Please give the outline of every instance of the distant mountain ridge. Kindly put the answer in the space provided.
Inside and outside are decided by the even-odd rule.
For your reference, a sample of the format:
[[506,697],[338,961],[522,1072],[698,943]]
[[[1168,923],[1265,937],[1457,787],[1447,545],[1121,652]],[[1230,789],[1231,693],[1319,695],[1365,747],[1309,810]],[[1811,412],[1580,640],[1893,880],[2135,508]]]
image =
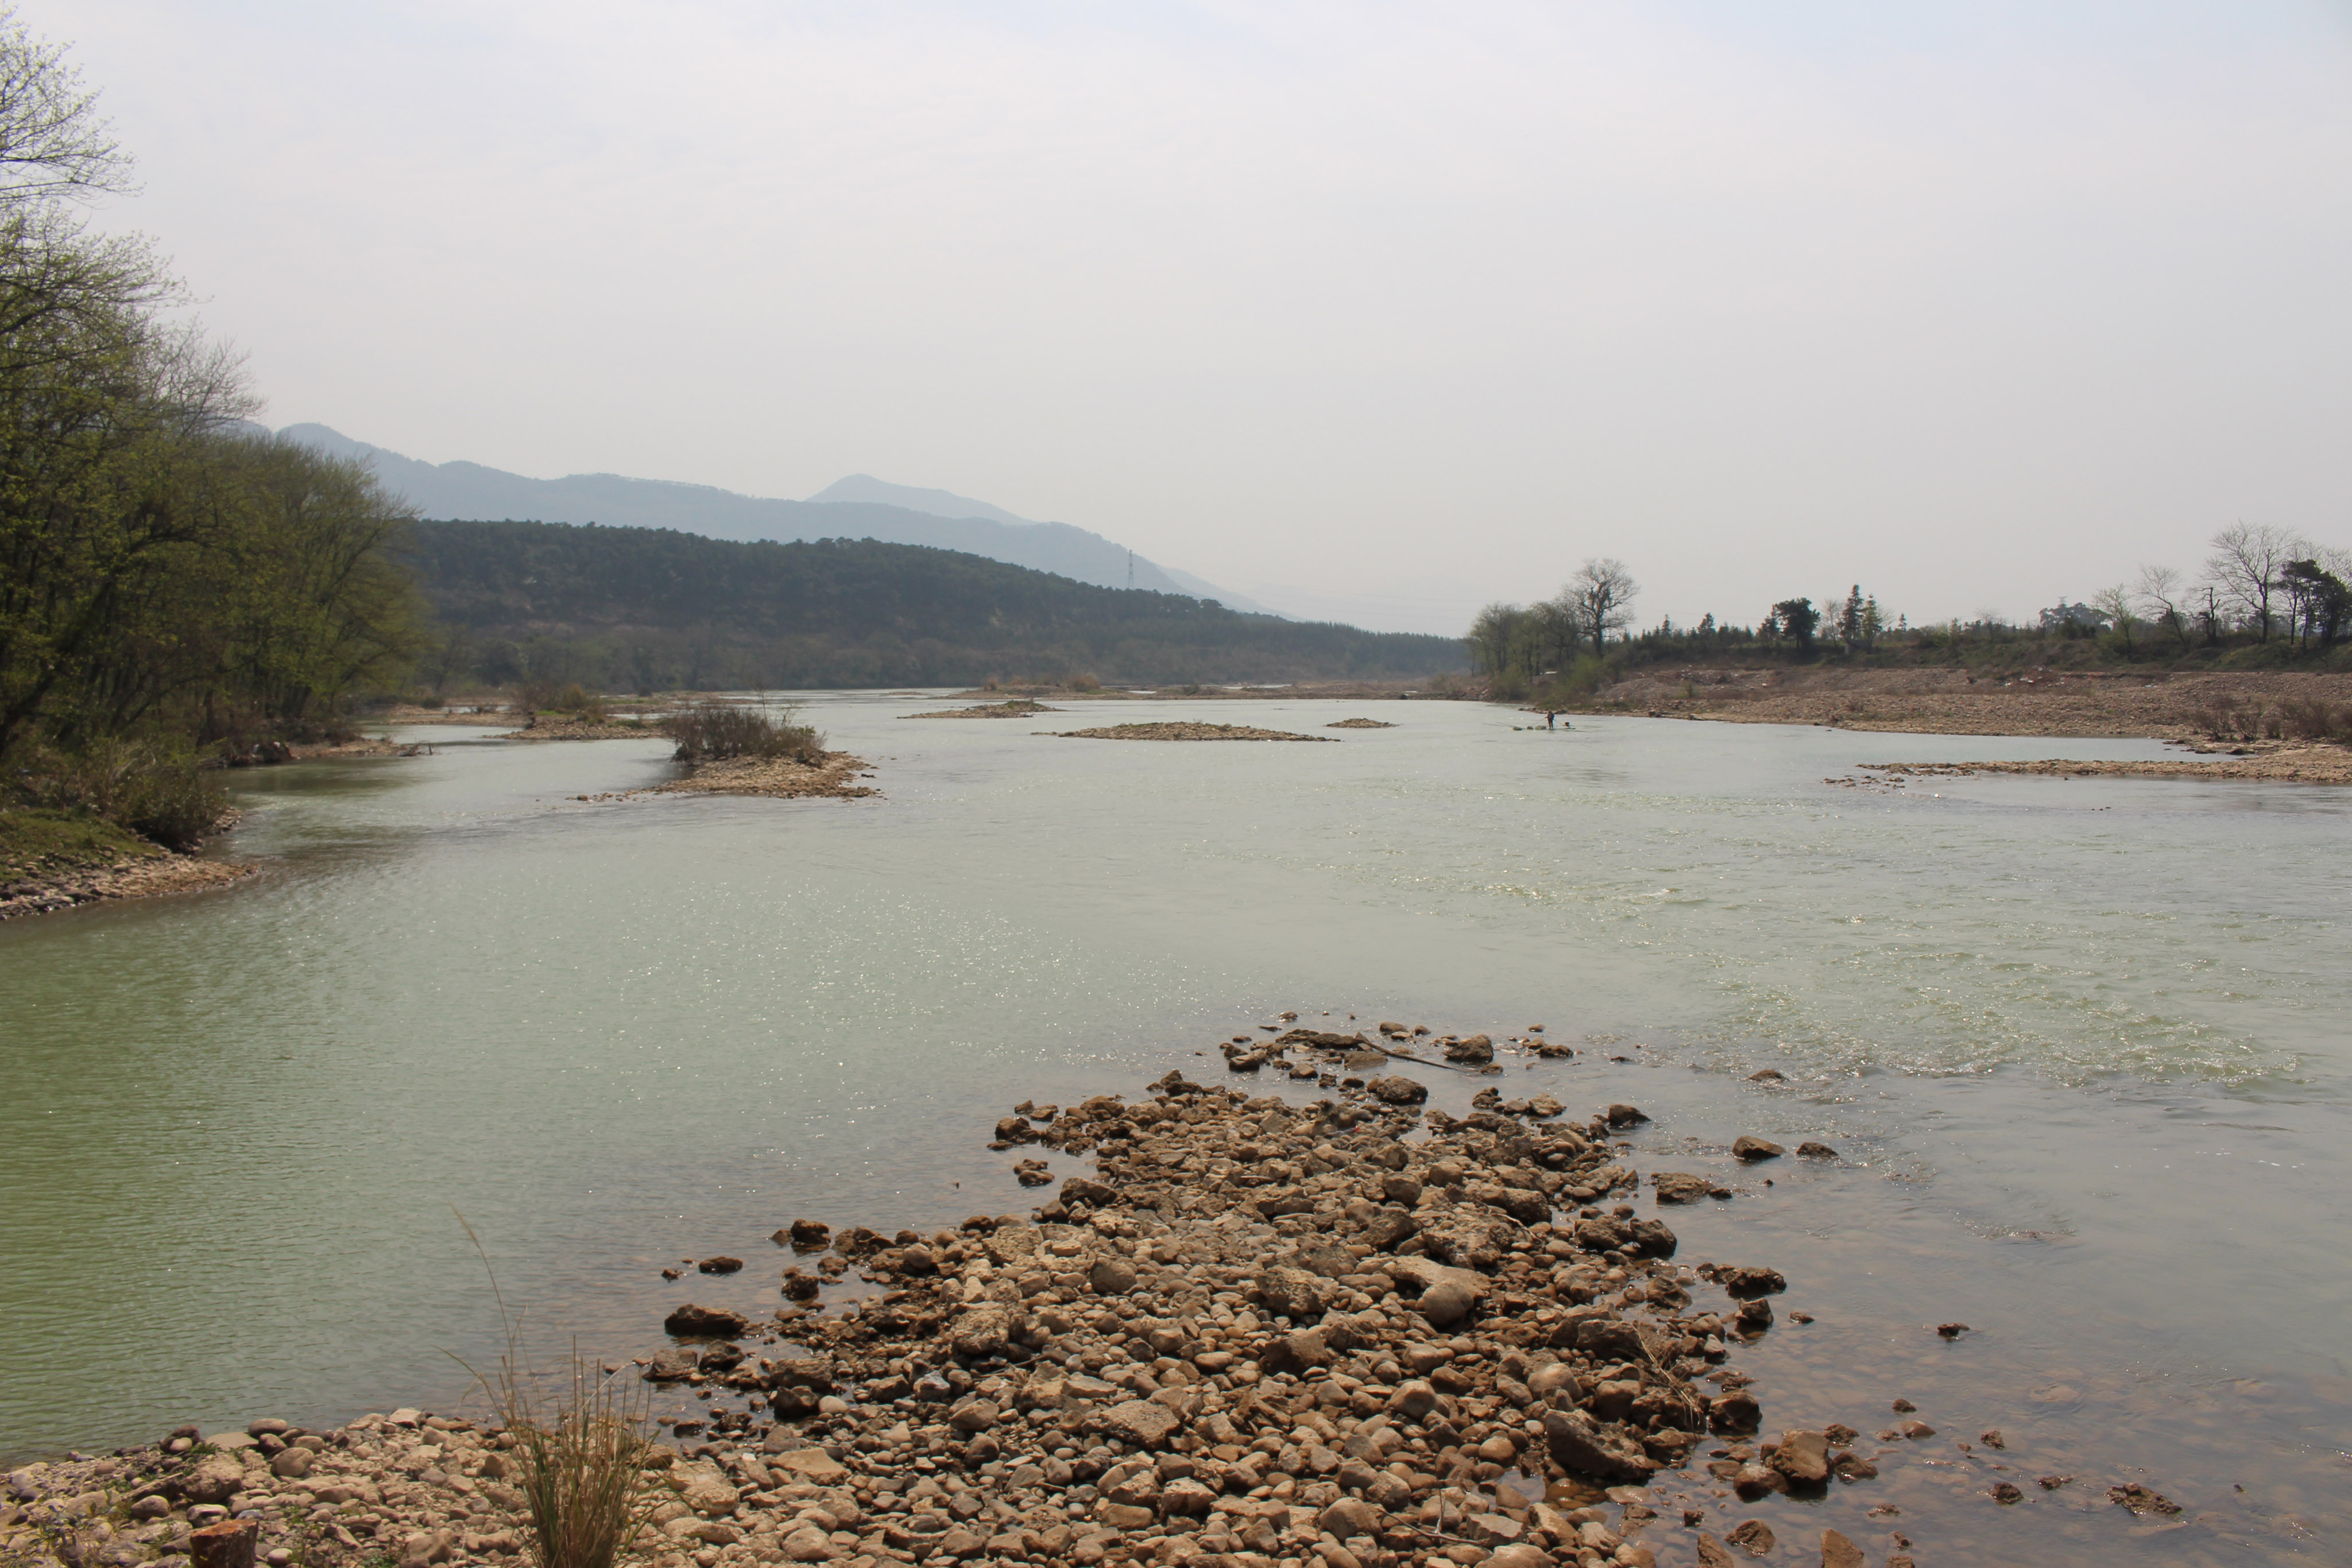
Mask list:
[[540,480],[462,460],[436,465],[354,440],[321,423],[296,423],[276,432],[277,438],[371,464],[378,477],[429,518],[470,520],[518,520],[667,528],[737,542],[858,538],[954,550],[1111,589],[1128,587],[1217,601],[1238,612],[1276,613],[1188,573],[1170,570],[1091,531],[1063,523],[1034,521],[946,491],[898,486],[862,474],[845,477],[806,501],[754,497],[709,486],[597,474]]

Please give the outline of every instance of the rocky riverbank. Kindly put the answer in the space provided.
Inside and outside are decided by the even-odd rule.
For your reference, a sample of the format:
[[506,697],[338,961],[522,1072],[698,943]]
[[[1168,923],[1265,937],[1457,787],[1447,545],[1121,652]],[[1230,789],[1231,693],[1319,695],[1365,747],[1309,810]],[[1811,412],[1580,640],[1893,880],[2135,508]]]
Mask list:
[[[1617,1103],[1574,1121],[1550,1095],[1507,1099],[1490,1083],[1461,1119],[1427,1106],[1424,1080],[1441,1071],[1495,1075],[1509,1056],[1575,1056],[1534,1029],[1500,1040],[1385,1024],[1362,1034],[1289,1028],[1227,1041],[1224,1083],[1201,1085],[1171,1071],[1136,1100],[1104,1094],[1067,1107],[1024,1103],[993,1124],[992,1146],[1051,1197],[1030,1216],[978,1217],[930,1236],[798,1218],[771,1239],[791,1256],[772,1319],[685,1302],[668,1313],[663,1347],[625,1370],[682,1405],[644,1461],[655,1505],[643,1554],[662,1568],[752,1568],[779,1563],[1190,1564],[1196,1568],[1518,1568],[1727,1564],[1775,1552],[1785,1562],[1909,1568],[1912,1524],[1872,1495],[1886,1466],[1932,1465],[1969,1506],[1997,1511],[2074,1479],[2032,1473],[1996,1432],[1943,1444],[1906,1399],[1871,1419],[1776,1432],[1738,1364],[1742,1348],[1774,1331],[1787,1281],[1763,1262],[1689,1260],[1670,1223],[1679,1205],[1736,1201],[1739,1185],[1636,1167],[1644,1114]],[[207,1531],[249,1533],[269,1565],[514,1563],[523,1544],[509,1437],[465,1419],[405,1410],[312,1436],[282,1424],[16,1470],[0,1521],[0,1552],[50,1568],[181,1568]],[[1813,1500],[1806,1540],[1784,1543],[1743,1505],[1776,1493]],[[2180,1511],[2136,1479],[2105,1492],[2120,1531]],[[1734,1150],[1754,1170],[1837,1153],[1748,1138]],[[1325,1092],[1306,1104],[1258,1092],[1273,1075]],[[716,1257],[700,1272],[732,1275],[742,1260]]]
[[[80,904],[196,891],[224,885],[254,873],[255,866],[177,852],[86,814],[26,810],[0,813],[0,920],[61,910]],[[231,811],[215,828],[224,831],[236,820]]]
[[811,764],[787,758],[740,758],[695,764],[684,777],[652,788],[645,793],[723,794],[786,799],[824,797],[852,800],[880,795],[879,789],[856,782],[861,775],[871,777],[866,762],[850,753],[824,752],[822,763]]
[[522,727],[504,733],[496,738],[531,741],[560,741],[660,738],[660,730],[636,718],[591,719],[571,715],[541,714],[529,716]]
[[1012,699],[1000,703],[982,704],[963,708],[939,710],[899,716],[906,718],[929,719],[970,718],[987,719],[1027,716],[1062,711],[1043,703],[1025,699]]

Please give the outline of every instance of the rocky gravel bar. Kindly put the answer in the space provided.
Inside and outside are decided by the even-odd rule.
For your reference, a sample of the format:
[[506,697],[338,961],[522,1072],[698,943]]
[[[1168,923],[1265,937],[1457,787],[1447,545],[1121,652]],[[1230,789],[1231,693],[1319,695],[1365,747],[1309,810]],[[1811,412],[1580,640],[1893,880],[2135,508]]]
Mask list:
[[[1170,1072],[1140,1098],[1015,1107],[993,1130],[1031,1186],[1053,1181],[1045,1155],[1094,1157],[1031,1216],[980,1217],[929,1236],[798,1219],[771,1239],[792,1255],[772,1319],[681,1303],[658,1353],[610,1371],[687,1407],[645,1451],[657,1504],[638,1555],[663,1568],[742,1568],[776,1563],[1141,1563],[1246,1568],[1722,1564],[1774,1549],[1763,1521],[1735,1521],[1741,1500],[1870,1484],[1883,1460],[1934,1431],[1915,1419],[1867,1437],[1844,1425],[1759,1437],[1764,1414],[1733,1364],[1743,1343],[1771,1331],[1782,1277],[1768,1266],[1688,1261],[1665,1220],[1636,1211],[1638,1108],[1615,1103],[1575,1123],[1551,1097],[1506,1101],[1488,1086],[1463,1119],[1427,1106],[1423,1084],[1390,1068],[1493,1072],[1494,1042],[1382,1026],[1380,1040],[1297,1029],[1227,1047],[1228,1083],[1203,1086]],[[61,1568],[242,1568],[252,1553],[268,1565],[511,1563],[526,1550],[509,1435],[460,1417],[400,1410],[314,1435],[278,1422],[15,1470],[0,1516],[0,1558]],[[1253,1092],[1277,1072],[1328,1092],[1307,1105]],[[1825,1530],[1819,1561],[1841,1568],[1866,1561],[1852,1540]],[[1661,1209],[1713,1194],[1653,1178]],[[1890,1531],[1871,1558],[1907,1568],[1906,1539]],[[2173,1507],[2157,1492],[2114,1498],[2141,1518]]]
[[1091,727],[1065,732],[1035,732],[1059,737],[1150,741],[1251,741],[1336,742],[1337,737],[1316,737],[1254,727],[1181,721],[1169,721]]

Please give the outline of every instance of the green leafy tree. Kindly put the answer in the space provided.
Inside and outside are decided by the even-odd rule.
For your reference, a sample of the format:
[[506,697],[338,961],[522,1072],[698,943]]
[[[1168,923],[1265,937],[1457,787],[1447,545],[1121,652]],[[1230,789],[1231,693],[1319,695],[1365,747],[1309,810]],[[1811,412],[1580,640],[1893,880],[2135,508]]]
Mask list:
[[1765,622],[1766,626],[1773,635],[1793,639],[1802,649],[1810,650],[1821,620],[1821,614],[1809,598],[1800,597],[1779,601],[1773,606]]

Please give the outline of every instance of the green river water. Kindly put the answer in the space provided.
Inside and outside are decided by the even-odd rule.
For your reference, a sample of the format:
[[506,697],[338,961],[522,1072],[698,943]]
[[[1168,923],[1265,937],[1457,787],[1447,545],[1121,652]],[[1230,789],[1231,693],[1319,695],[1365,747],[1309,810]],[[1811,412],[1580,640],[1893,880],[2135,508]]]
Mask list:
[[[1830,784],[1861,761],[2160,755],[2155,743],[1932,737],[1605,717],[1545,735],[1502,710],[1459,704],[1171,703],[1010,721],[905,721],[937,699],[833,693],[802,699],[817,724],[876,767],[879,800],[574,799],[670,777],[660,741],[527,744],[436,727],[435,756],[299,765],[236,777],[245,822],[219,849],[266,869],[233,889],[9,922],[0,947],[0,1460],[276,1415],[313,1427],[402,1403],[454,1408],[499,1327],[469,1222],[536,1341],[642,1355],[686,1295],[765,1312],[778,1304],[768,1233],[795,1217],[924,1228],[1031,1206],[988,1130],[1017,1101],[1139,1090],[1170,1067],[1222,1077],[1213,1042],[1287,1009],[1501,1033],[1535,1022],[1583,1047],[1576,1061],[1510,1067],[1509,1091],[1643,1107],[1639,1164],[1739,1176],[1741,1198],[1670,1214],[1688,1259],[1773,1263],[1790,1277],[1781,1325],[1741,1354],[1773,1428],[1842,1419],[1868,1432],[1904,1395],[1941,1434],[1868,1487],[1757,1507],[1784,1532],[1910,1533],[1918,1561],[2341,1562],[2352,1557],[2352,1131],[2351,790],[2221,782],[1979,778],[1862,789]],[[1139,745],[1045,737],[1033,730],[1138,718],[1205,718],[1342,736],[1331,745]],[[1835,1145],[1839,1164],[1740,1175],[1727,1152],[1738,1133]],[[1987,1457],[1948,1446],[1995,1426],[2030,1496],[2011,1509],[1984,1499]],[[2115,1480],[2145,1479],[2187,1509],[2159,1530],[2105,1502]],[[666,1285],[660,1266],[725,1250],[755,1261],[733,1281]],[[1323,730],[1360,712],[1396,729]]]

